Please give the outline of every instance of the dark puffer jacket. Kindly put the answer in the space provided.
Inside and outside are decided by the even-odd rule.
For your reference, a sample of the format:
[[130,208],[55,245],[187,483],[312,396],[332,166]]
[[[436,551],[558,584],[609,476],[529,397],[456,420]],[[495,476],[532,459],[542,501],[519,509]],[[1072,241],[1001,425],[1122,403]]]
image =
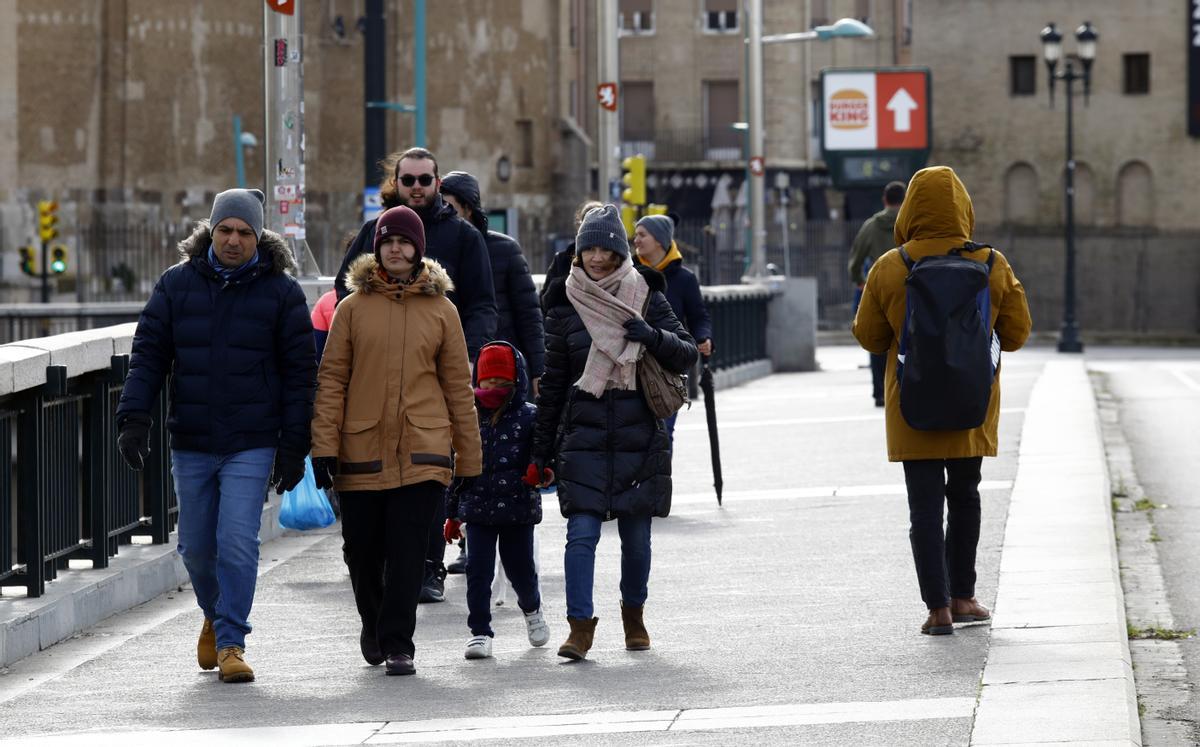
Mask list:
[[[428,210],[418,210],[425,229],[425,256],[438,262],[448,273],[455,288],[447,296],[456,305],[465,336],[470,360],[474,361],[481,345],[496,338],[497,316],[495,292],[487,247],[483,238],[471,224],[459,217],[452,207],[443,201],[440,193]],[[360,255],[373,253],[373,242],[376,220],[372,219],[364,224],[346,252],[335,282],[339,302],[349,294],[344,280],[351,264]]]
[[[537,409],[527,401],[530,384],[525,362],[519,350],[510,343],[499,341],[490,344],[507,346],[513,350],[516,362],[517,378],[512,395],[496,423],[492,424],[493,411],[486,409],[476,400],[482,444],[483,472],[469,490],[458,496],[450,495],[447,502],[447,516],[469,523],[493,526],[530,525],[539,523],[542,518],[541,496],[538,490],[522,482],[529,461]],[[477,373],[472,373],[472,384],[477,385]]]
[[[560,507],[563,516],[587,511],[607,519],[623,516],[668,516],[671,502],[671,444],[663,422],[650,411],[640,391],[610,390],[598,398],[573,386],[583,373],[592,338],[566,294],[566,277],[552,279],[543,299],[549,310],[546,320],[546,370],[541,380],[533,455],[555,469]],[[665,280],[659,272],[647,267],[637,267],[652,289],[645,319],[663,334],[658,349],[651,351],[665,369],[682,374],[694,364],[699,354],[693,339],[676,318],[664,294]]]
[[298,454],[307,454],[317,373],[312,327],[304,294],[292,275],[297,265],[280,235],[264,230],[258,243],[258,261],[253,269],[227,283],[210,264],[207,255],[211,240],[208,224],[202,220],[192,235],[178,246],[184,260],[162,274],[140,316],[133,341],[129,375],[124,384],[117,412],[118,425],[130,415],[149,414],[167,376],[171,374],[169,427],[172,448],[226,454],[253,448],[276,447]]
[[486,242],[491,262],[498,314],[498,325],[495,339],[510,342],[525,355],[531,377],[539,377],[543,374],[545,353],[543,320],[537,292],[526,260],[517,241],[506,234],[486,229]]
[[703,300],[698,280],[693,272],[683,265],[683,259],[676,259],[668,264],[663,271],[667,284],[666,295],[677,317],[686,324],[689,331],[697,341],[712,339],[712,327],[710,314]]

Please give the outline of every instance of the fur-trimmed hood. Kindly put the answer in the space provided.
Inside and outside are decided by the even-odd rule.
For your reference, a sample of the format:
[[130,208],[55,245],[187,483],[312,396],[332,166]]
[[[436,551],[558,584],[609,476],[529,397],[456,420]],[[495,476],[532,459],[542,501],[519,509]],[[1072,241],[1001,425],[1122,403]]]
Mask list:
[[439,263],[426,257],[421,260],[422,267],[416,279],[410,284],[403,286],[388,283],[378,272],[379,264],[373,254],[364,254],[355,259],[349,267],[345,281],[345,286],[350,292],[373,293],[385,293],[400,286],[408,293],[445,296],[454,289],[454,285],[448,273]]
[[[296,276],[298,272],[298,266],[291,252],[282,236],[274,232],[264,229],[259,239],[257,247],[260,257],[260,264],[265,264],[264,258],[270,258],[269,268],[271,272]],[[180,255],[180,264],[185,263],[195,258],[206,259],[208,250],[212,243],[211,230],[207,219],[201,219],[197,224],[192,234],[178,244],[177,249]]]
[[[552,279],[545,288],[542,298],[543,308],[547,311],[554,306],[569,303],[566,293],[566,279],[570,271],[570,266],[567,266],[567,274]],[[634,267],[648,284],[650,292],[658,291],[665,294],[667,287],[667,283],[664,275],[656,269],[635,262]]]

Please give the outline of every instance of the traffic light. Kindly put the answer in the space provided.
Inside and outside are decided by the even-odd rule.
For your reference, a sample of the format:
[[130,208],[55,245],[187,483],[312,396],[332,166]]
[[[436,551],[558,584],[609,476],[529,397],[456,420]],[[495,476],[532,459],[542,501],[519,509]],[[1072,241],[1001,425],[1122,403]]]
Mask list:
[[58,217],[57,213],[59,206],[56,201],[42,200],[37,203],[39,218],[39,236],[42,242],[48,242],[59,236],[58,227]]
[[636,206],[628,205],[622,205],[620,209],[621,219],[626,231],[627,236],[632,236],[635,232],[636,221],[638,220],[638,212]]
[[622,176],[622,182],[626,187],[622,194],[622,200],[626,203],[632,205],[644,205],[646,201],[646,158],[640,154],[625,158],[622,162],[622,166],[626,173]]
[[668,212],[668,206],[663,204],[651,203],[646,205],[645,214],[648,215],[666,215]]
[[51,273],[57,275],[65,273],[68,266],[68,251],[66,246],[59,244],[50,247],[49,269]]
[[21,271],[27,275],[37,277],[38,273],[35,248],[28,246],[22,246],[19,249]]

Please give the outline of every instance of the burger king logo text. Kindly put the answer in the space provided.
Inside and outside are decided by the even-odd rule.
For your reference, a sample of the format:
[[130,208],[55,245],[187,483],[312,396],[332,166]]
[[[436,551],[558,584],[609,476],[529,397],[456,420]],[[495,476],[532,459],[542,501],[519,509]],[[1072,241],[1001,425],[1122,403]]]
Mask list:
[[832,94],[829,103],[829,124],[835,129],[850,130],[866,128],[869,124],[870,118],[869,100],[867,94],[855,89],[842,89]]

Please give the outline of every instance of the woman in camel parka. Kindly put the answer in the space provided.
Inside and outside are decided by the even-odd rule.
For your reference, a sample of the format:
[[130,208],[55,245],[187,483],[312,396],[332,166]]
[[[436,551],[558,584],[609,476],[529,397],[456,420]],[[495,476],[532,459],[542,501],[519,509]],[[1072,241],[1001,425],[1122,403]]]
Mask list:
[[[975,557],[980,528],[980,502],[978,488],[982,456],[996,456],[1000,393],[1000,369],[993,382],[986,417],[981,426],[966,430],[917,431],[908,425],[901,413],[897,363],[898,343],[905,319],[907,266],[898,249],[891,249],[872,265],[853,327],[854,336],[869,353],[886,354],[885,413],[889,461],[903,461],[910,511],[910,537],[921,594],[930,613],[920,632],[935,635],[953,633],[953,623],[990,620],[990,612],[975,600]],[[973,207],[967,189],[950,167],[933,167],[919,170],[911,180],[894,228],[894,240],[915,261],[928,256],[946,254],[971,239],[974,227]],[[989,278],[991,322],[1002,351],[1019,350],[1030,333],[1031,321],[1024,290],[1005,257],[996,250]],[[961,254],[975,261],[987,262],[988,248]],[[943,505],[949,505],[948,520],[943,534]]]
[[451,480],[454,490],[464,489],[481,471],[481,446],[465,340],[457,310],[445,294],[453,287],[448,275],[434,260],[424,259],[424,231],[418,215],[402,205],[385,211],[376,224],[373,255],[360,256],[351,266],[346,283],[352,293],[335,311],[319,373],[313,432],[312,461],[318,486],[336,485],[341,502],[345,556],[362,625],[360,643],[363,656],[371,664],[387,663],[387,674],[413,674],[415,613],[424,572],[428,528]]

